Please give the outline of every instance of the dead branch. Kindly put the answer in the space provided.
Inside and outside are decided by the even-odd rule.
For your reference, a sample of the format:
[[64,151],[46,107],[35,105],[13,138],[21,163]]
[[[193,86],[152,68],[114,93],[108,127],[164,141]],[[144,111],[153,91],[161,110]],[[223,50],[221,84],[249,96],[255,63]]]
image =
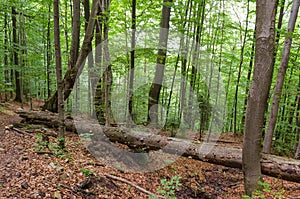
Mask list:
[[166,198],[160,195],[155,194],[135,184],[134,183],[127,180],[126,179],[115,176],[109,174],[105,174],[105,176],[114,180],[120,181],[129,185],[136,188],[146,194],[154,196],[158,198]]

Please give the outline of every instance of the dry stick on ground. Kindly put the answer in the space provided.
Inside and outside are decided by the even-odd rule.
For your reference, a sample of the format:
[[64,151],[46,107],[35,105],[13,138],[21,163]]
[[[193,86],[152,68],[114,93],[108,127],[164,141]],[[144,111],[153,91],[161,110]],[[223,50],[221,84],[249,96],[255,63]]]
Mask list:
[[8,125],[10,126],[5,126],[5,130],[9,130],[7,131],[12,130],[18,133],[28,135],[32,137],[35,136],[31,134],[21,130],[17,128],[13,127],[13,125]]
[[131,186],[136,188],[146,194],[157,197],[158,198],[165,198],[165,197],[158,195],[155,194],[135,184],[134,183],[127,180],[126,179],[115,176],[109,174],[105,174],[105,176],[114,180],[117,180],[125,183],[130,185]]

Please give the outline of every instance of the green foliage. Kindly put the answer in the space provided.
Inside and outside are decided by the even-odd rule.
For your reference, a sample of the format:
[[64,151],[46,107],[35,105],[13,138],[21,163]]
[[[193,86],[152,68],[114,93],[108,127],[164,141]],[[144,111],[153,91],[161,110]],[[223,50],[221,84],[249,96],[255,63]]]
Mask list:
[[81,168],[80,171],[87,177],[94,176],[94,172],[90,170],[85,168]]
[[261,188],[258,190],[257,190],[254,192],[252,197],[245,195],[242,196],[243,199],[254,199],[252,198],[259,199],[266,199],[266,193],[269,197],[270,196],[275,199],[280,199],[284,198],[284,189],[279,187],[277,191],[273,191],[271,185],[269,183],[261,181],[259,181],[258,184],[259,184]]
[[61,148],[57,143],[49,142],[49,140],[45,138],[43,134],[37,134],[36,136],[35,147],[35,151],[40,152],[45,152],[49,151],[49,152],[53,153],[53,155],[59,158],[66,158],[66,149],[61,149]]
[[39,133],[39,134],[36,135],[35,147],[35,151],[39,151],[38,152],[46,150],[48,147],[49,142],[48,141],[43,139],[43,135]]
[[54,143],[50,142],[49,144],[49,148],[53,153],[53,155],[59,158],[65,158],[67,157],[66,155],[66,151],[67,153],[66,149],[62,149],[57,143]]
[[[167,199],[176,199],[175,192],[178,187],[182,186],[182,185],[179,180],[180,180],[181,177],[179,176],[174,176],[169,180],[165,179],[161,179],[161,186],[158,187],[157,190],[159,193]],[[154,199],[158,199],[154,196],[149,196],[149,198]]]

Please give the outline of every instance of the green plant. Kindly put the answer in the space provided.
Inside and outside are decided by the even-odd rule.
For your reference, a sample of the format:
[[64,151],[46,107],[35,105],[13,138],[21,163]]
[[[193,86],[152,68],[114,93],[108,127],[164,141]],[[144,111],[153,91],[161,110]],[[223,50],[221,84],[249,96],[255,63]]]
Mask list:
[[93,176],[94,175],[93,171],[90,170],[85,168],[81,168],[80,170],[86,177]]
[[270,195],[275,199],[279,199],[284,198],[284,189],[279,189],[278,191],[280,192],[273,192],[272,189],[271,185],[269,183],[261,181],[258,182],[258,183],[261,187],[261,189],[259,189],[254,192],[252,197],[245,195],[242,196],[243,199],[253,199],[251,198],[260,199],[267,199],[266,194],[267,192],[269,196]]
[[53,155],[59,158],[66,158],[66,154],[67,150],[66,149],[62,149],[58,144],[54,143],[49,143],[49,145],[48,145],[50,150],[53,152]]
[[47,148],[48,148],[49,141],[44,139],[42,134],[37,134],[36,137],[35,146],[35,150],[38,151],[42,151],[46,149]]
[[[158,192],[167,199],[176,199],[175,192],[178,187],[182,186],[182,184],[180,182],[180,176],[174,176],[169,180],[165,179],[161,179],[161,181],[160,181],[162,186],[159,186],[157,189]],[[151,199],[156,199],[158,198],[154,196],[150,196]]]

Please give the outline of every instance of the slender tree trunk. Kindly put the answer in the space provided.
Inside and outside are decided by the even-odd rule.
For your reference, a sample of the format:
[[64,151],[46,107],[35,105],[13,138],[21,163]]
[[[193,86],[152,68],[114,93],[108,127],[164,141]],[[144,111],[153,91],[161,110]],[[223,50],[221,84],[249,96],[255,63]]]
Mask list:
[[48,16],[47,31],[47,42],[46,51],[47,49],[46,56],[46,66],[47,90],[47,98],[48,100],[51,96],[51,77],[50,79],[51,72],[51,68],[50,70],[52,57],[51,37],[50,33],[51,29],[51,14],[50,16],[51,10],[51,4],[49,4],[48,12],[49,12]]
[[[100,123],[105,123],[105,112],[104,108],[105,104],[104,79],[105,79],[104,74],[99,71],[97,73],[93,73],[92,82],[92,87],[95,88],[95,94],[94,98],[95,104],[95,113]],[[100,8],[97,14],[98,18],[96,25],[95,46],[95,60],[96,68],[100,68],[101,71],[101,67],[98,67],[103,65],[103,45],[99,45],[103,42],[103,27],[104,19],[103,13],[101,9]],[[98,77],[100,75],[98,74],[103,74],[102,76]],[[94,80],[98,80],[96,78],[99,78],[98,82]]]
[[[69,5],[70,7],[71,12],[72,14],[72,7],[71,0],[69,0],[70,5],[69,4],[68,6],[68,0],[65,0],[64,3],[64,17],[62,21],[63,26],[64,30],[65,42],[66,48],[66,52],[69,52],[69,29],[68,25],[69,23],[68,19],[72,19],[72,15],[69,16]],[[67,54],[67,59],[69,59],[68,55]]]
[[60,148],[64,148],[65,146],[65,135],[64,114],[64,101],[63,94],[62,73],[62,64],[61,57],[60,40],[60,36],[59,15],[59,0],[54,0],[54,37],[55,47],[56,67],[56,76],[58,99],[58,112],[60,121],[59,128],[58,140]]
[[15,72],[15,80],[16,92],[15,101],[20,102],[22,103],[21,82],[22,81],[21,76],[21,69],[19,65],[19,58],[18,54],[19,54],[18,48],[18,44],[17,25],[17,19],[16,17],[17,13],[15,7],[12,7],[12,20],[13,38],[13,58],[15,67],[19,69],[16,69]]
[[[19,50],[20,54],[20,64],[19,64],[22,69],[25,69],[26,67],[26,59],[27,55],[26,44],[26,38],[25,23],[25,19],[23,14],[22,12],[19,16],[19,46],[22,46],[22,49]],[[25,99],[28,99],[29,96],[27,95],[30,93],[28,89],[29,89],[30,85],[28,84],[26,87],[25,81],[21,81],[21,96],[23,96],[23,89],[25,92]],[[22,73],[26,74],[26,71],[30,70],[28,67],[27,70],[21,72],[21,77],[26,76]],[[22,99],[21,106],[23,109],[24,101]],[[24,87],[23,85],[24,82]],[[29,77],[28,79],[30,79]]]
[[104,14],[104,29],[103,27],[104,35],[104,40],[106,43],[106,45],[104,45],[104,67],[105,65],[104,74],[104,80],[105,104],[105,126],[108,127],[111,125],[111,89],[113,80],[110,60],[110,56],[108,44],[108,40],[109,26],[108,27],[109,20],[109,16],[110,0],[103,0],[102,3],[101,8]]
[[79,39],[80,33],[80,0],[73,0],[73,8],[72,27],[72,41],[70,51],[69,67],[72,68],[75,66],[78,57],[79,49],[79,45],[80,37]]
[[133,102],[133,89],[135,64],[135,49],[136,37],[135,39],[136,33],[135,35],[136,29],[136,0],[132,0],[132,20],[131,29],[132,33],[131,38],[131,45],[130,58],[130,62],[129,81],[129,95],[128,108],[128,112],[129,112],[127,120],[127,124],[130,125],[130,121],[134,119],[132,118]]
[[[297,159],[300,153],[300,97],[298,94],[297,99],[298,103],[297,108],[296,121],[297,131],[296,129],[297,137],[296,135],[298,143],[297,146],[296,151],[294,157],[296,159]],[[300,91],[300,74],[299,76],[298,87],[298,91]]]
[[[69,68],[73,68],[75,65],[78,58],[79,51],[80,35],[80,0],[73,0],[72,13],[73,11],[72,18],[72,40],[70,49]],[[80,97],[80,81],[76,81],[74,92],[75,96],[74,103],[75,110],[76,112],[79,111],[80,107],[79,99]]]
[[[92,42],[90,42],[89,46],[90,52],[88,55],[88,67],[89,65],[88,74],[89,79],[88,84],[88,99],[89,113],[91,117],[95,117],[96,116],[95,113],[93,106],[94,106],[95,88],[95,79],[97,79],[97,72],[95,71],[94,64],[94,59],[92,51]],[[84,10],[85,26],[85,31],[87,31],[88,23],[90,15],[90,9],[89,0],[85,0],[81,3],[83,3]]]
[[254,42],[256,35],[255,37],[256,32],[255,34],[256,31],[254,30],[253,36],[253,40],[251,50],[249,66],[247,77],[246,91],[245,91],[247,98],[246,96],[244,102],[243,115],[241,123],[241,127],[243,127],[240,129],[244,130],[242,128],[244,127],[245,119],[246,110],[248,98],[249,92],[249,85],[251,81],[251,77],[252,73],[253,65],[255,50],[255,42]]
[[199,67],[198,59],[199,55],[199,48],[201,40],[202,33],[202,29],[205,16],[204,17],[205,8],[204,10],[205,5],[203,2],[202,3],[198,3],[197,11],[196,12],[196,16],[195,16],[197,20],[194,31],[195,38],[194,51],[193,49],[192,60],[192,68],[191,72],[189,96],[188,107],[188,113],[187,111],[188,116],[186,117],[188,126],[193,129],[195,121],[194,120],[194,110],[193,106],[195,106],[195,102],[194,95],[196,93],[195,88],[196,83],[198,76],[198,72],[197,68]]
[[[188,23],[187,30],[185,34],[187,35],[185,40],[184,49],[182,54],[181,63],[181,74],[180,93],[179,114],[179,123],[183,122],[182,121],[182,116],[184,120],[184,110],[186,106],[186,99],[187,75],[187,59],[189,40],[189,36],[191,28],[192,28],[191,23]],[[186,15],[188,18],[187,22],[188,21],[190,21],[192,17],[192,13],[191,15],[192,9],[192,1],[188,0],[187,3],[187,8]]]
[[286,72],[288,65],[289,58],[290,54],[290,50],[292,43],[292,34],[294,31],[296,21],[298,13],[300,1],[298,0],[294,0],[293,3],[290,17],[288,25],[287,35],[285,39],[283,52],[282,53],[282,57],[278,74],[274,91],[272,103],[268,125],[264,140],[264,144],[263,151],[265,153],[270,153],[272,142],[273,133],[274,131],[277,119],[280,100],[283,85]]
[[[164,70],[166,59],[167,50],[167,46],[169,31],[169,26],[171,7],[164,4],[162,10],[162,16],[160,28],[159,43],[159,47],[157,56],[156,67],[155,76],[153,81],[149,92],[148,107],[148,123],[151,123],[150,122],[156,126],[158,123],[158,109],[159,97],[161,89],[164,76]],[[164,0],[164,3],[170,3],[173,1],[171,0]]]
[[8,101],[9,96],[8,95],[7,91],[9,88],[9,86],[8,86],[10,82],[9,79],[8,58],[8,51],[9,53],[8,46],[8,28],[7,13],[5,13],[4,20],[4,67],[5,67],[4,71],[5,81],[5,102]]
[[243,154],[243,167],[245,191],[247,195],[252,195],[253,192],[259,188],[258,182],[261,178],[261,169],[260,164],[261,154],[260,156],[261,148],[261,141],[264,122],[264,116],[267,106],[267,102],[272,79],[274,64],[273,60],[274,51],[275,29],[276,3],[272,0],[256,1],[256,44],[255,65],[251,88],[247,106],[245,124],[245,130],[242,156]]
[[250,0],[248,0],[247,5],[246,26],[245,24],[245,28],[244,37],[242,40],[242,25],[240,21],[240,27],[241,43],[242,43],[240,55],[240,60],[239,64],[238,75],[235,92],[234,101],[234,119],[233,117],[234,123],[234,135],[236,138],[237,134],[237,114],[238,94],[240,81],[242,73],[242,68],[244,60],[244,51],[247,39],[248,27],[249,9],[250,4]]

